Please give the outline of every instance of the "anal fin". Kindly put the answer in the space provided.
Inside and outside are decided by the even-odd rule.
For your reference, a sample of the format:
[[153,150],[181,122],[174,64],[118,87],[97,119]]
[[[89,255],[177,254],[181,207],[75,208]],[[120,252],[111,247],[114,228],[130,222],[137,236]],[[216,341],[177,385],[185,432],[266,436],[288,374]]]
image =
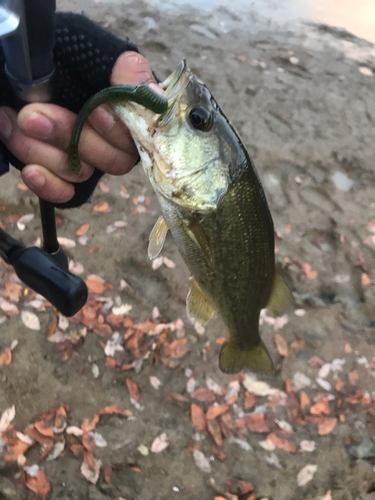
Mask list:
[[189,291],[187,297],[186,310],[187,308],[187,314],[190,319],[198,321],[202,326],[205,326],[211,317],[215,309],[212,304],[206,296],[194,278],[192,278],[192,283]]
[[242,370],[247,368],[255,372],[264,373],[268,373],[272,372],[274,368],[273,363],[263,342],[260,340],[259,344],[250,350],[242,350],[229,340],[226,340],[223,345],[219,357],[219,369],[225,373],[234,374],[239,372]]
[[281,276],[275,271],[274,279],[271,294],[268,303],[265,308],[267,312],[276,317],[283,315],[288,308],[293,305],[294,301],[292,294],[290,290]]
[[165,241],[169,228],[167,223],[163,215],[160,215],[155,224],[150,234],[149,238],[148,255],[151,260],[157,257],[160,253],[164,245]]

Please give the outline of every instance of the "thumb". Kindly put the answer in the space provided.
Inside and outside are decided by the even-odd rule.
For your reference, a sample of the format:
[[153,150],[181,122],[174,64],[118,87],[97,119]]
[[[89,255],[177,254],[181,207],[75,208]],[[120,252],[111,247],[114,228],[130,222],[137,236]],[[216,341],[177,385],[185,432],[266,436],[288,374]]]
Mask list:
[[152,71],[146,59],[140,54],[132,51],[128,51],[121,54],[114,65],[110,79],[111,85],[125,85],[123,84],[137,85],[144,82],[148,84],[152,89],[161,94],[164,92],[158,85],[152,73]]

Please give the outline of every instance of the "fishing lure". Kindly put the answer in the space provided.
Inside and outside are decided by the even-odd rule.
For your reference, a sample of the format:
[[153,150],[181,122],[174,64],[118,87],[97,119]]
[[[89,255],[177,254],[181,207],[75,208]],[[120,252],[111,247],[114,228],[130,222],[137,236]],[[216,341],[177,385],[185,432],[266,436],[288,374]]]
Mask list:
[[168,101],[166,98],[152,90],[145,82],[137,86],[131,85],[122,85],[114,86],[103,89],[90,98],[83,106],[77,118],[73,130],[68,155],[68,165],[70,169],[74,174],[78,175],[81,168],[81,163],[78,150],[80,136],[84,125],[88,117],[92,111],[102,104],[109,102],[119,102],[127,100],[140,104],[149,109],[155,113],[160,114],[166,111],[168,107]]

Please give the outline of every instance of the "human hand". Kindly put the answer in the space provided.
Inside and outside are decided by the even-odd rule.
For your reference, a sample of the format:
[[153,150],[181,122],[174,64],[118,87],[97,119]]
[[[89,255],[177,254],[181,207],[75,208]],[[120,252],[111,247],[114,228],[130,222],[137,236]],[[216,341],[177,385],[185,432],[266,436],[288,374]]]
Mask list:
[[[52,104],[34,103],[24,107],[18,114],[10,108],[0,108],[0,137],[10,152],[26,165],[22,171],[23,182],[40,198],[55,203],[63,203],[69,201],[74,195],[74,183],[82,182],[91,177],[95,167],[105,172],[115,175],[122,175],[130,171],[136,163],[138,155],[135,145],[125,125],[118,119],[109,106],[100,106],[90,116],[82,131],[79,150],[82,166],[80,173],[76,175],[71,172],[67,163],[67,153],[73,128],[76,118],[75,114],[64,108]],[[128,51],[121,54],[114,65],[110,79],[111,85],[148,83],[156,92],[163,93],[162,89],[158,86],[144,57],[135,52]]]

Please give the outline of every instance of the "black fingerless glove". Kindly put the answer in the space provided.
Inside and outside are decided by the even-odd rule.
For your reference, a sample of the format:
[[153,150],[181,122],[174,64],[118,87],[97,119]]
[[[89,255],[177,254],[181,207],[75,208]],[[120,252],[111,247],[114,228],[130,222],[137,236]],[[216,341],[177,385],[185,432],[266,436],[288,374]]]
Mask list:
[[[53,102],[77,114],[87,100],[98,91],[110,85],[109,79],[114,65],[120,54],[125,51],[138,51],[137,47],[127,39],[123,40],[105,30],[84,16],[72,13],[57,12],[56,17],[56,41],[54,51],[54,56],[56,76],[56,94]],[[77,207],[86,202],[91,195],[103,173],[96,168],[90,180],[75,185],[75,195],[68,203],[54,205],[59,208],[68,208]],[[5,60],[1,44],[0,45],[0,106],[7,106],[14,107],[14,96],[5,74],[4,67]],[[20,171],[24,165],[8,151],[4,147],[2,150],[6,159]]]

